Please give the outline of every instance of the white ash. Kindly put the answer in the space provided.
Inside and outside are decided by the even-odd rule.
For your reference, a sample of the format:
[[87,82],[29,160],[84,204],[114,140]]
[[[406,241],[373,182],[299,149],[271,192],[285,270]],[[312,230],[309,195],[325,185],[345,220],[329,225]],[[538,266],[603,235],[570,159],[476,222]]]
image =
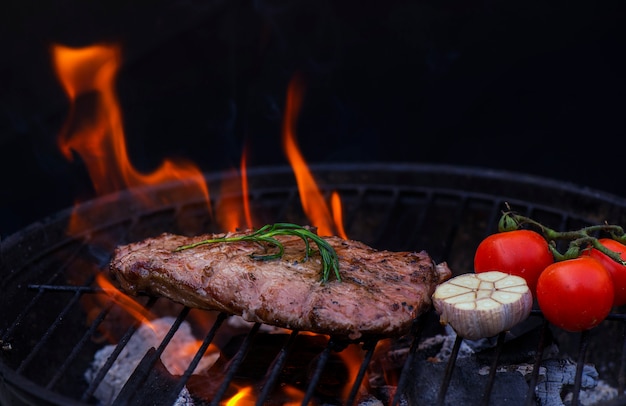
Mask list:
[[[570,391],[563,396],[562,392],[565,387],[574,385],[576,367],[576,363],[570,360],[551,358],[557,356],[559,351],[557,345],[553,343],[543,351],[546,358],[542,363],[538,373],[538,383],[535,389],[538,402],[542,406],[561,406],[567,404],[573,395]],[[583,371],[579,401],[581,405],[590,406],[616,398],[618,394],[618,390],[599,379],[599,374],[594,365],[587,364],[583,367]],[[438,335],[426,340],[420,345],[420,349],[433,345],[441,343],[441,349],[434,358],[440,362],[448,362],[456,337],[454,330],[446,326],[447,335],[443,336]],[[495,345],[492,339],[468,340],[464,339],[459,350],[458,358],[468,357],[481,350]],[[517,372],[526,377],[533,373],[534,365],[525,363],[501,366],[497,368],[497,373]],[[479,375],[489,375],[490,366],[483,366],[478,371]]]
[[[360,406],[383,406],[386,404],[372,395],[368,395],[360,399],[359,398],[357,405]],[[338,406],[341,404],[335,403],[321,403],[320,406]],[[401,403],[397,406],[406,406],[408,405],[404,404]]]
[[[377,406],[381,405],[392,404],[393,401],[396,394],[397,387],[390,385],[386,385],[381,387],[376,390],[383,400],[380,400],[374,396],[370,396],[366,398],[359,402],[359,406]],[[399,406],[410,406],[411,404],[407,399],[407,397],[403,394],[401,394],[396,405]]]
[[[152,347],[157,348],[169,330],[175,319],[171,317],[164,317],[151,321],[151,324],[143,324],[133,335],[94,392],[94,397],[99,400],[101,405],[111,405],[147,351]],[[174,375],[182,375],[195,355],[198,345],[198,340],[193,336],[189,323],[183,322],[161,355],[161,361],[170,373]],[[117,345],[108,345],[96,352],[90,368],[84,374],[87,381],[91,383],[114,350]],[[199,363],[194,372],[198,372],[211,367],[219,357],[219,353],[212,353],[204,356]],[[175,406],[194,405],[187,389],[183,388]]]
[[[576,363],[569,360],[560,360],[550,359],[544,361],[539,372],[539,382],[536,387],[536,393],[538,401],[541,406],[561,406],[569,403],[573,395],[570,391],[563,396],[564,388],[574,386],[576,367]],[[590,364],[585,364],[582,371],[581,390],[579,394],[579,403],[583,405],[593,405],[610,400],[617,397],[618,393],[617,389],[611,387],[604,382],[599,380],[599,375],[595,367]]]
[[[579,403],[582,405],[588,406],[604,404],[618,397],[618,390],[602,380],[598,380],[596,385],[593,389],[587,390],[581,390],[579,397]],[[564,403],[569,404],[573,395],[570,393],[564,397]]]
[[[552,345],[544,351],[548,357],[542,361],[538,374],[538,383],[535,388],[538,404],[542,406],[562,406],[570,403],[572,396],[571,389],[574,384],[576,368],[576,363],[571,360],[552,358],[558,356],[558,347]],[[579,398],[579,404],[586,406],[598,405],[618,397],[618,390],[600,379],[598,372],[593,364],[584,364],[583,373]],[[439,350],[435,356],[429,358],[426,367],[432,367],[431,362],[444,364],[448,362],[456,339],[456,335],[453,330],[448,330],[446,335],[437,335],[426,339],[419,344],[419,352],[439,346]],[[482,339],[480,340],[463,340],[459,349],[457,370],[461,367],[460,363],[466,362],[467,359],[472,359],[475,354],[484,349],[494,346],[493,340]],[[518,363],[499,366],[496,372],[501,376],[513,373],[521,375],[527,381],[534,368],[531,363]],[[479,377],[489,375],[490,367],[484,365],[479,367],[478,372]],[[422,364],[416,368],[425,367]],[[434,381],[439,384],[439,379]],[[495,392],[499,388],[494,388]]]
[[384,406],[384,403],[380,400],[373,396],[369,395],[363,399],[359,400],[358,406]]
[[[420,343],[419,350],[422,350],[435,347],[441,345],[440,349],[437,354],[433,357],[433,361],[442,362],[447,362],[452,352],[456,339],[456,334],[453,334],[447,335],[436,335],[427,339]],[[475,353],[474,349],[467,343],[467,340],[462,340],[457,357],[460,358],[469,357]]]

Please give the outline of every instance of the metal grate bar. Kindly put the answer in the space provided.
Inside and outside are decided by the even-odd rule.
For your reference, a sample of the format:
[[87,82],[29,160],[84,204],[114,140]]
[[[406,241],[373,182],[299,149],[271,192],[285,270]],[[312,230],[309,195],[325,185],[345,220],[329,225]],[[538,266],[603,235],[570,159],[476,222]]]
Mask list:
[[[622,398],[626,389],[626,330],[623,334],[622,349],[620,359],[620,365],[617,378],[618,384],[618,397]],[[626,329],[626,314],[610,314],[606,319],[620,321],[623,328]]]
[[428,191],[425,195],[426,196],[424,209],[420,211],[419,215],[415,224],[413,225],[411,234],[410,236],[411,246],[415,246],[418,238],[422,235],[424,226],[427,216],[428,211],[432,208],[434,197],[432,192]]
[[114,405],[124,405],[134,398],[141,395],[141,388],[146,381],[151,371],[154,367],[157,361],[186,317],[190,310],[190,307],[184,307],[179,314],[156,350],[157,351],[148,351],[144,356],[129,378],[125,383],[114,402]]
[[425,315],[423,314],[419,316],[414,325],[413,340],[407,358],[404,363],[402,371],[397,384],[396,391],[392,400],[391,406],[399,405],[401,396],[404,391],[409,379],[414,362],[413,362],[418,348],[420,339],[424,328],[424,323]]
[[[481,228],[487,224],[487,231],[496,229],[499,211],[505,202],[510,202],[513,209],[530,217],[544,217],[562,229],[567,229],[572,222],[585,221],[574,212],[558,210],[543,205],[541,201],[532,203],[517,198],[507,199],[491,195],[498,189],[491,188],[483,193],[467,192],[459,194],[456,189],[457,183],[450,187],[445,184],[440,187],[439,182],[433,181],[435,188],[422,188],[412,183],[405,184],[399,183],[400,187],[394,187],[393,182],[379,182],[374,177],[374,181],[368,180],[367,187],[360,184],[356,185],[343,186],[351,200],[345,218],[344,224],[358,225],[360,211],[370,205],[369,197],[373,196],[372,207],[377,210],[389,209],[376,214],[375,219],[384,222],[379,226],[376,222],[372,234],[380,240],[381,236],[392,235],[403,244],[408,244],[414,241],[425,241],[427,245],[432,243],[427,237],[429,223],[438,226],[434,248],[428,250],[436,253],[445,260],[457,255],[456,247],[462,243],[465,229],[462,221],[468,213],[479,219]],[[38,307],[46,307],[50,296],[56,300],[56,296],[44,294],[48,292],[55,292],[67,294],[62,298],[72,298],[73,302],[86,293],[98,294],[102,291],[96,287],[55,285],[65,269],[51,269],[50,261],[36,262],[58,252],[46,250],[45,255],[29,256],[27,261],[28,267],[22,265],[20,274],[27,274],[36,276],[21,284],[16,292],[16,297],[20,298],[20,309],[13,309],[9,316],[16,319],[3,320],[3,325],[9,327],[0,331],[1,343],[18,335],[24,330],[28,336],[28,326],[26,322],[32,316],[37,316]],[[86,343],[100,325],[107,322],[104,308],[99,315],[82,335],[76,346],[70,350],[63,346],[63,354],[70,352],[68,358],[56,361],[60,366],[54,365],[55,370],[50,372],[51,377],[45,389],[53,388],[62,391],[63,378],[81,356],[90,350]],[[259,406],[271,398],[284,367],[296,346],[298,332],[293,330],[265,373],[264,382],[257,378],[259,397],[256,401]],[[174,403],[181,390],[189,384],[189,380],[218,331],[222,322],[228,315],[220,314],[182,377],[170,379],[168,388],[155,391],[155,396],[169,399],[169,404]],[[55,302],[55,311],[58,315],[43,312],[48,317],[57,317],[50,328],[45,323],[40,329],[49,329],[43,334],[47,347],[42,343],[32,344],[39,353],[36,357],[32,353],[23,361],[18,371],[25,370],[35,372],[33,357],[39,360],[59,335],[78,306],[74,305],[65,322],[59,322],[71,304]],[[135,237],[141,236],[157,223],[160,231],[160,217],[166,218],[164,225],[174,227],[167,209],[123,219],[124,224],[110,223],[98,227],[99,233],[105,227],[131,234]],[[278,190],[272,186],[267,193],[275,200],[275,211],[261,211],[271,219],[300,218],[297,187],[282,188]],[[412,385],[413,368],[420,364],[413,361],[420,356],[418,338],[411,333],[412,344],[398,381],[392,404],[402,403],[408,399],[401,398]],[[132,335],[136,333],[137,324],[128,329],[105,364],[98,372],[97,376],[83,395],[83,401],[92,401],[92,397]],[[528,406],[534,403],[534,390],[538,380],[541,363],[548,344],[549,323],[542,317],[543,323],[534,358],[535,364],[530,374],[529,391],[526,400]],[[246,351],[251,350],[254,332],[246,338],[223,375],[229,375],[222,385],[224,389],[220,397],[216,397],[218,402],[232,387],[232,381],[240,378],[235,374],[245,366],[242,362],[246,356]],[[332,351],[336,351],[339,343],[329,343],[321,354],[318,363],[312,371],[314,379],[310,382],[307,389],[309,399],[314,399],[313,394],[318,395],[318,387],[332,359]],[[495,373],[498,362],[502,363],[504,355],[500,355],[503,337],[499,335],[495,358],[491,363],[490,376],[485,389],[483,400],[487,403],[497,395],[495,389],[499,389],[500,379]],[[375,342],[365,342],[362,347],[369,346],[355,381],[348,383],[352,385],[346,404],[351,405],[358,396],[358,391],[372,357]],[[594,343],[582,335],[580,343],[573,342],[580,345],[574,387],[574,404],[578,400],[580,388],[581,373],[586,356],[593,357],[595,353],[586,346]],[[440,381],[439,393],[443,404],[446,397],[450,403],[452,395],[451,377],[457,378],[452,370],[459,357],[459,348],[451,354],[445,369],[449,371],[448,382],[444,384]],[[621,342],[622,346],[621,360],[618,379],[620,394],[626,386],[626,331],[623,337],[618,338],[615,343]],[[71,244],[63,248],[61,261],[65,262],[67,257],[83,252],[84,244],[74,238]],[[621,327],[626,328],[626,314],[611,314],[606,319],[620,322]],[[144,356],[145,366],[155,360],[158,368],[158,351],[152,348],[150,354]],[[263,192],[253,192],[254,201],[260,204],[261,208],[265,209]],[[140,388],[145,391],[148,386],[156,387],[152,375],[148,376]],[[170,340],[165,338],[159,346],[162,352]],[[404,231],[409,238],[398,237],[395,231]],[[136,371],[131,379],[139,379],[142,371]],[[176,215],[187,215],[178,205]],[[541,316],[540,310],[533,310],[533,317]],[[472,227],[471,233],[482,232],[483,230]],[[443,254],[439,253],[440,241],[443,241]],[[23,286],[27,286],[30,291],[22,295]],[[151,307],[157,299],[151,299],[146,308]],[[474,214],[474,197],[479,201]],[[462,345],[462,340],[457,336],[458,344]],[[146,400],[134,395],[136,400]],[[401,220],[411,219],[410,224]],[[129,241],[126,237],[117,241]],[[80,243],[77,250],[74,242]],[[113,309],[114,304],[109,304],[109,309]],[[73,340],[68,342],[68,346],[72,346]],[[463,185],[464,178],[458,184]],[[97,258],[105,258],[98,254]],[[434,213],[439,217],[430,216]],[[389,244],[396,243],[393,239]],[[54,264],[60,263],[54,259]],[[369,228],[365,234],[369,235]],[[613,362],[617,362],[618,355]]]
[[363,344],[363,349],[366,349],[366,353],[354,382],[347,400],[346,401],[346,406],[350,406],[354,404],[359,389],[361,385],[368,367],[373,355],[378,340],[373,340]]
[[27,305],[18,315],[14,321],[4,333],[2,336],[2,342],[6,342],[13,333],[14,329],[19,325],[24,318],[32,309],[39,300],[40,300],[44,293],[44,290],[39,290],[33,298]]
[[91,324],[90,328],[84,333],[81,339],[73,348],[70,354],[59,368],[45,388],[50,389],[54,387],[58,381],[65,373],[71,364],[83,348],[87,341],[94,333],[99,325],[107,315],[113,306],[114,302],[110,302],[98,315]]
[[[544,318],[542,323],[540,336],[535,356],[535,360],[532,372],[529,381],[529,386],[527,395],[526,400],[526,406],[531,406],[536,404],[535,399],[535,388],[537,384],[538,380],[539,371],[543,357],[545,346],[545,342],[547,334],[549,327],[548,321]],[[541,313],[537,311],[536,313]]]
[[232,359],[225,378],[210,405],[217,406],[219,402],[225,394],[239,367],[243,361],[249,349],[254,337],[257,333],[261,325],[260,323],[255,323],[250,331],[245,338],[238,351]]
[[361,187],[358,188],[356,188],[357,192],[356,197],[352,203],[352,207],[351,211],[343,213],[344,219],[344,225],[347,230],[354,222],[356,218],[360,208],[363,204],[365,193],[365,189]]
[[70,292],[93,293],[101,293],[105,291],[102,288],[90,286],[82,286],[60,285],[38,284],[29,284],[28,287],[29,289],[45,291],[62,292]]
[[262,389],[256,402],[256,406],[262,406],[273,389],[285,363],[294,345],[299,332],[295,329],[290,335],[288,340],[283,346],[280,351],[274,359],[268,370],[265,380],[261,385]]
[[[102,381],[111,367],[118,357],[121,352],[128,343],[130,339],[142,322],[140,320],[136,320],[128,329],[122,337],[109,357],[89,386],[83,394],[80,401],[86,401],[91,397],[92,397],[95,391]],[[157,300],[157,299],[151,297],[144,307],[149,311]]]
[[580,335],[580,344],[576,368],[575,380],[573,390],[573,396],[571,402],[571,406],[577,406],[579,402],[579,397],[581,388],[582,378],[583,369],[585,365],[585,359],[587,351],[589,339],[589,330],[583,330]]
[[458,233],[459,226],[461,222],[463,214],[466,210],[468,205],[468,197],[462,194],[459,203],[455,210],[454,217],[454,221],[452,222],[452,226],[449,230],[447,236],[444,241],[443,247],[442,258],[449,258],[450,254],[456,234]]
[[394,188],[388,198],[389,205],[389,209],[385,210],[384,217],[383,215],[384,220],[380,223],[385,226],[379,228],[374,238],[375,241],[381,241],[384,234],[387,229],[392,226],[391,222],[389,220],[394,212],[393,208],[397,207],[398,205],[400,194],[397,188]]
[[483,401],[483,406],[488,406],[489,404],[491,394],[495,380],[497,368],[500,356],[503,348],[506,332],[502,332],[498,334],[495,355],[490,370],[486,387],[484,392]]
[[500,199],[495,199],[492,204],[492,208],[489,212],[489,216],[486,228],[486,236],[490,234],[495,230],[498,230],[498,224],[500,216],[500,212],[499,211],[502,206],[504,202]]
[[[626,333],[623,335],[622,350],[620,362],[620,367],[618,377],[618,393],[623,395],[626,385]],[[622,327],[626,329],[626,323],[622,322]]]
[[218,330],[229,315],[227,313],[221,312],[217,317],[215,322],[209,332],[204,339],[203,342],[196,353],[190,364],[182,376],[178,381],[176,385],[164,398],[164,404],[174,404],[180,393],[193,373],[209,346],[212,342]]
[[[7,341],[12,334],[15,328],[21,323],[24,318],[36,305],[41,299],[45,293],[45,289],[39,288],[37,293],[18,315],[14,321],[11,325],[5,332],[2,337],[2,341]],[[48,284],[53,283],[55,279],[61,275],[61,271],[56,272],[47,282]],[[29,287],[33,285],[29,285]]]
[[459,351],[463,338],[457,335],[455,341],[454,345],[449,358],[448,362],[446,366],[445,374],[441,384],[437,399],[437,405],[442,406],[444,405],[445,398],[451,379],[454,368],[458,355]]
[[329,358],[331,352],[335,346],[335,341],[331,338],[328,343],[324,350],[320,355],[313,373],[309,382],[309,385],[306,392],[301,404],[303,406],[307,406],[312,399],[318,383],[325,366]]
[[44,345],[46,345],[50,337],[56,330],[70,310],[75,304],[81,296],[81,292],[77,291],[68,302],[61,312],[39,340],[32,350],[30,352],[26,358],[24,359],[16,370],[17,373],[22,373],[38,353]]

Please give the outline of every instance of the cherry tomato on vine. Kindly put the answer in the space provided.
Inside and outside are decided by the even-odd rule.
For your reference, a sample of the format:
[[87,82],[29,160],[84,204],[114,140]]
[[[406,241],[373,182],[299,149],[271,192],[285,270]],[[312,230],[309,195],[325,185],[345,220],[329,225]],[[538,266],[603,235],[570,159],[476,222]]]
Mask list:
[[518,276],[525,279],[532,293],[536,298],[536,286],[539,276],[548,265],[554,263],[554,258],[549,249],[548,243],[541,234],[531,230],[521,230],[506,231],[490,235],[480,242],[476,250],[474,258],[474,269],[476,273],[486,272],[494,270]]
[[603,321],[612,309],[614,294],[613,282],[609,273],[600,262],[589,256],[582,256],[577,258],[561,261],[548,266],[541,274],[537,283],[537,300],[540,308],[548,321],[566,331],[575,332],[591,329]]
[[[618,263],[603,253],[596,249],[584,250],[583,255],[588,255],[599,261],[609,272],[613,280],[615,291],[614,306],[620,306],[626,303],[626,266]],[[626,259],[626,245],[609,238],[602,238],[598,240],[602,245],[615,252],[618,252],[623,259]]]

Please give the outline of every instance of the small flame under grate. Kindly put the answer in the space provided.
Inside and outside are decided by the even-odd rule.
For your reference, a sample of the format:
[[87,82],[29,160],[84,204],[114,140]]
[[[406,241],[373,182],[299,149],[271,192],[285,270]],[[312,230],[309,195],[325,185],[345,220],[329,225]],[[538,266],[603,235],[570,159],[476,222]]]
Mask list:
[[[205,212],[204,201],[180,201],[148,210],[135,207],[130,195],[120,194],[80,205],[76,210],[91,219],[94,226],[70,238],[65,233],[70,211],[34,225],[2,242],[0,338],[2,342],[0,399],[10,402],[21,399],[27,404],[226,404],[354,404],[373,405],[426,404],[564,404],[599,404],[615,400],[624,389],[623,334],[626,318],[617,310],[598,328],[583,334],[565,333],[547,324],[537,309],[526,322],[504,335],[477,342],[464,341],[439,325],[436,314],[429,312],[416,321],[415,328],[407,337],[361,342],[343,342],[335,338],[247,323],[229,315],[186,308],[164,299],[138,299],[139,318],[121,303],[110,300],[103,287],[95,282],[107,265],[115,246],[167,231],[185,234],[219,231]],[[389,165],[334,165],[312,168],[326,194],[338,190],[342,197],[347,235],[380,249],[407,250],[426,249],[436,261],[446,261],[456,274],[472,271],[472,253],[482,237],[495,230],[495,223],[505,204],[556,229],[571,229],[598,222],[626,224],[626,202],[539,179],[516,178],[510,175],[448,167]],[[284,168],[261,168],[250,172],[250,204],[259,221],[305,223],[290,169]],[[163,193],[177,184],[148,188],[148,193]],[[208,183],[219,183],[225,174],[206,175]]]

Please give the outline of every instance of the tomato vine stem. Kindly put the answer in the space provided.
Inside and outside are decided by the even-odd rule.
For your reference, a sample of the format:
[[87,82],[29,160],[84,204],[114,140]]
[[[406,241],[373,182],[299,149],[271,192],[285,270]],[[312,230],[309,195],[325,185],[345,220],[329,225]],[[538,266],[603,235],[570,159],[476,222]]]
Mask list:
[[[560,261],[578,257],[582,251],[589,249],[594,248],[603,253],[615,261],[626,266],[626,260],[622,259],[620,253],[610,250],[600,243],[598,238],[594,236],[601,232],[607,233],[613,239],[622,243],[626,243],[626,235],[623,228],[617,225],[606,224],[583,227],[577,230],[569,231],[557,231],[544,225],[533,219],[516,213],[510,210],[504,211],[498,225],[499,232],[516,230],[528,226],[535,228],[549,243],[549,247],[556,261]],[[570,241],[564,253],[561,253],[557,248],[557,241]]]

